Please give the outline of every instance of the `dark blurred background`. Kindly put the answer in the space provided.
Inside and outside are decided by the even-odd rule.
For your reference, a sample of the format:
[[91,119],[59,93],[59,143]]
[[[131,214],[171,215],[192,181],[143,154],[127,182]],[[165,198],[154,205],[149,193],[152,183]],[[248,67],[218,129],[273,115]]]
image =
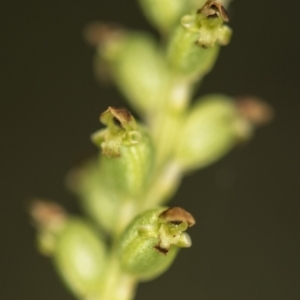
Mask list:
[[[232,44],[224,48],[215,69],[207,76],[199,93],[222,92],[232,95],[251,94],[263,97],[275,108],[276,118],[269,126],[262,128],[248,145],[236,149],[219,162],[186,178],[172,204],[184,206],[196,216],[197,224],[190,232],[194,244],[191,249],[182,251],[171,270],[155,281],[139,285],[137,300],[164,299],[239,300],[300,300],[300,229],[300,158],[299,127],[300,123],[299,40],[299,16],[300,2],[269,0],[244,1],[235,0],[230,9],[231,20],[230,25],[234,30]],[[1,1],[1,53],[1,145],[1,240],[0,249],[1,299],[46,300],[68,300],[75,299],[65,289],[54,272],[51,263],[36,252],[34,229],[30,226],[25,203],[34,196],[54,199],[74,212],[78,211],[78,204],[66,190],[64,184],[65,174],[81,155],[95,150],[89,139],[90,134],[100,127],[98,116],[108,105],[125,106],[122,97],[115,89],[102,87],[94,79],[92,65],[94,50],[86,45],[82,36],[83,27],[93,20],[116,21],[130,28],[150,30],[135,1],[100,0],[78,1]]]

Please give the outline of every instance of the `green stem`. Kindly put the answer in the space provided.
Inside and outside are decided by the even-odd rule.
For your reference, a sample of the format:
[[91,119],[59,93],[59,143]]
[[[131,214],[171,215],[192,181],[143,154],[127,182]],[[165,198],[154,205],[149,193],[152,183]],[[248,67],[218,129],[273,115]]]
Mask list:
[[156,169],[160,169],[170,158],[170,154],[174,145],[177,135],[179,127],[180,128],[183,116],[189,103],[191,97],[192,89],[185,79],[176,76],[172,74],[170,74],[169,92],[167,94],[168,98],[165,105],[161,109],[153,118],[152,123],[152,134],[156,148]]
[[103,281],[103,289],[101,297],[102,298],[97,300],[130,300],[134,299],[137,282],[133,277],[129,275],[122,272],[118,259],[117,260],[117,255],[114,250],[111,255],[110,259],[108,263],[106,276]]
[[152,124],[152,134],[156,148],[156,160],[155,169],[150,186],[146,194],[142,205],[141,210],[149,209],[162,203],[169,199],[175,192],[180,183],[182,177],[182,173],[180,167],[172,161],[172,153],[178,137],[178,133],[185,115],[188,105],[190,101],[193,88],[189,82],[184,78],[171,74],[170,73],[168,100],[163,108],[154,116]]
[[141,211],[147,210],[162,204],[168,201],[175,193],[180,184],[182,177],[182,172],[180,167],[176,164],[172,162],[168,162],[170,163],[165,164],[163,168],[159,169],[153,176],[153,180],[149,189],[147,192],[143,201]]
[[138,207],[137,206],[136,201],[135,201],[131,199],[127,199],[124,201],[122,201],[122,204],[118,213],[117,223],[115,227],[115,234],[114,238],[117,239],[130,222],[136,215],[138,211]]

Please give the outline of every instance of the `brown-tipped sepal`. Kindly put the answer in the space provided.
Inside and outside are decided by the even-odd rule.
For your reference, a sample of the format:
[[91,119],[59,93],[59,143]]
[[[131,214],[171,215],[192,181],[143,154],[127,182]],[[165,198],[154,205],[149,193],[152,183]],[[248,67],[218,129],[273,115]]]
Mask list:
[[147,187],[148,181],[152,171],[154,159],[154,150],[150,136],[145,128],[136,123],[131,113],[124,109],[114,108],[110,107],[100,117],[101,122],[108,127],[93,134],[92,139],[96,145],[100,147],[102,151],[100,162],[100,173],[108,189],[119,195],[120,199],[127,199],[135,200],[140,199],[140,197]]
[[170,266],[175,258],[179,248],[191,246],[191,240],[188,234],[184,232],[188,227],[194,225],[195,221],[191,214],[178,207],[173,208],[157,208],[143,213],[134,219],[125,231],[121,238],[120,243],[119,254],[121,265],[124,271],[129,273],[140,280],[148,280],[153,279],[167,270]]
[[139,131],[137,131],[137,125],[133,117],[130,112],[123,108],[119,108],[109,107],[106,111],[101,114],[100,119],[101,123],[107,126],[107,129],[96,131],[92,136],[92,140],[97,146],[101,147],[103,154],[109,157],[118,157],[121,155],[120,150],[121,144],[130,146],[138,143],[141,138]]
[[194,81],[201,77],[211,70],[217,58],[219,51],[219,46],[228,44],[231,37],[231,30],[224,22],[228,21],[228,16],[224,7],[218,1],[207,1],[207,3],[201,8],[191,14],[183,16],[181,20],[181,24],[176,28],[169,42],[168,47],[167,59],[170,66],[174,71]]
[[67,221],[68,217],[67,213],[61,206],[54,202],[39,199],[35,199],[30,205],[29,210],[30,215],[32,219],[34,225],[38,231],[37,239],[37,243],[39,250],[43,255],[50,256],[52,255],[55,249],[57,242],[57,237],[63,229]]

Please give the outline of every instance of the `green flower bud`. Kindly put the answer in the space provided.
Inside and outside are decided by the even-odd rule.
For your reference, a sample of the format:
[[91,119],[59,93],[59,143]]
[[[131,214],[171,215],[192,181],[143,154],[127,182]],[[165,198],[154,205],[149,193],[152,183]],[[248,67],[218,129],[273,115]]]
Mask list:
[[100,290],[106,263],[106,248],[102,239],[92,227],[87,223],[79,218],[69,217],[63,209],[55,203],[42,201],[35,201],[32,205],[30,211],[33,219],[38,230],[38,241],[43,254],[45,254],[53,258],[56,268],[64,281],[71,291],[77,296],[87,299],[92,299],[93,295],[98,295]]
[[225,9],[218,1],[207,1],[205,5],[196,12],[190,15],[186,15],[181,19],[181,23],[175,30],[170,40],[168,47],[167,59],[171,68],[180,75],[195,80],[210,71],[214,64],[218,55],[219,49],[219,45],[228,45],[231,35],[231,29],[222,23],[229,20]]
[[154,163],[154,149],[149,135],[143,127],[136,123],[132,115],[126,110],[109,107],[100,117],[102,123],[108,126],[107,128],[99,131],[92,135],[93,142],[101,148],[102,152],[99,162],[99,185],[97,189],[98,199],[94,196],[93,200],[86,203],[91,214],[99,218],[99,222],[105,224],[106,229],[113,231],[117,234],[120,233],[127,224],[135,215],[136,211],[144,196],[145,191],[148,187]]
[[102,155],[100,161],[100,167],[101,175],[104,179],[108,188],[117,192],[125,197],[136,198],[142,194],[147,186],[148,180],[152,170],[154,159],[154,149],[150,137],[144,128],[137,124],[131,114],[127,110],[109,107],[100,117],[102,123],[108,127],[97,132],[92,136],[92,141],[102,149]]
[[109,68],[118,87],[127,98],[131,105],[141,114],[147,115],[158,109],[163,103],[168,87],[168,77],[166,65],[162,55],[158,48],[158,46],[152,38],[146,34],[142,33],[130,33],[122,32],[114,27],[102,25],[99,30],[103,37],[99,39],[98,53],[96,63],[96,69],[103,69],[103,62],[106,63],[106,69]]
[[78,196],[84,209],[105,231],[110,232],[112,231],[118,217],[117,213],[119,210],[121,198],[116,194],[114,190],[110,190],[107,186],[106,180],[101,172],[98,159],[92,159],[80,167],[73,170],[67,176],[67,187]]
[[[184,1],[180,0],[139,0],[139,1],[144,12],[150,23],[151,23],[161,31],[161,32],[166,33],[171,30],[174,25],[179,21],[183,14],[184,14],[191,9],[203,6],[207,0],[188,0]],[[228,0],[223,0],[222,3],[225,7],[230,1]]]
[[238,141],[247,139],[250,135],[249,128],[249,123],[241,116],[233,99],[222,95],[209,95],[196,102],[196,103],[187,117],[181,130],[178,135],[178,140],[175,152],[175,159],[182,169],[186,171],[206,166],[214,162],[226,154]]
[[106,253],[105,246],[95,231],[86,223],[81,220],[74,218],[67,220],[64,228],[57,237],[57,242],[53,256],[57,270],[66,284],[75,295],[82,297],[91,297],[94,295],[98,295],[100,290],[106,263]]
[[193,216],[181,208],[176,207],[174,208],[157,208],[143,213],[133,220],[121,237],[119,248],[119,254],[121,265],[124,271],[134,276],[140,280],[149,280],[158,276],[164,272],[169,268],[177,254],[179,247],[191,247],[191,242],[190,237],[184,231],[189,227],[195,224]]
[[189,6],[188,1],[176,0],[139,0],[142,8],[149,21],[161,31],[167,33],[174,25],[186,11]]
[[163,103],[167,87],[167,75],[166,66],[158,47],[150,37],[140,34],[139,34],[129,36],[115,64],[114,73],[115,71],[115,77],[119,87],[128,99],[131,105],[144,115],[157,110]]
[[135,215],[138,204],[136,203],[141,201],[148,186],[154,162],[154,151],[151,139],[145,129],[136,123],[132,115],[126,110],[109,107],[100,117],[102,123],[108,126],[92,135],[92,139],[96,145],[100,147],[102,152],[98,160],[94,159],[88,162],[81,167],[71,171],[67,179],[67,183],[70,189],[80,197],[83,206],[89,215],[109,233],[119,233]]

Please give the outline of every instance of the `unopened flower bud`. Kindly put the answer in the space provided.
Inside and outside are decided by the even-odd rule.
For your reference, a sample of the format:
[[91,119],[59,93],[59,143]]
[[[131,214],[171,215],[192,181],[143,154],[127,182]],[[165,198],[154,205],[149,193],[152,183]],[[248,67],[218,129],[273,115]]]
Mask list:
[[196,103],[187,117],[181,130],[178,135],[177,147],[175,151],[175,159],[182,169],[186,171],[203,167],[216,161],[227,153],[235,145],[241,140],[247,140],[251,135],[249,128],[249,124],[239,112],[235,101],[231,98],[221,95],[211,95],[202,98]]
[[116,220],[118,217],[118,213],[120,206],[121,199],[114,190],[112,190],[107,187],[106,179],[99,166],[99,162],[96,158],[85,162],[84,164],[70,171],[67,177],[66,183],[69,189],[78,196],[85,211],[90,216],[107,232],[111,232],[116,224]]
[[110,73],[118,87],[127,98],[130,103],[137,111],[145,116],[158,109],[164,100],[167,92],[168,84],[167,69],[164,59],[155,42],[149,35],[141,33],[129,33],[124,31],[120,32],[119,30],[111,29],[111,38],[110,40],[109,30],[105,32],[105,37],[104,42],[99,44],[97,58],[94,65],[97,70],[105,64],[105,69],[110,69]]
[[100,289],[106,262],[106,252],[104,243],[96,232],[88,224],[81,220],[72,217],[66,224],[64,228],[57,238],[57,244],[53,256],[57,270],[67,285],[75,295],[88,298],[98,294]]
[[178,207],[172,208],[157,208],[143,213],[134,219],[125,231],[121,237],[119,249],[119,254],[121,265],[124,271],[134,276],[140,280],[149,280],[158,276],[167,270],[172,263],[180,247],[191,247],[191,241],[189,235],[184,232],[187,228],[194,225],[195,221],[192,215],[183,209]]
[[186,11],[186,8],[189,8],[189,4],[188,1],[176,0],[139,0],[139,1],[144,12],[150,22],[161,31],[166,34],[174,25]]
[[171,68],[180,75],[195,80],[209,72],[216,60],[219,50],[219,45],[226,45],[229,43],[231,35],[231,29],[223,23],[228,21],[228,16],[226,11],[222,4],[216,1],[207,1],[205,5],[193,14],[182,16],[181,23],[174,32],[168,46],[168,61]]
[[133,117],[127,110],[118,108],[109,107],[100,117],[101,122],[107,126],[106,128],[98,131],[92,135],[92,140],[101,150],[101,154],[99,159],[94,159],[87,162],[82,166],[70,172],[67,181],[69,188],[79,196],[83,206],[89,215],[108,232],[112,234],[119,234],[136,213],[137,202],[142,201],[151,175],[154,162],[154,149],[149,135],[143,127],[136,123]]
[[132,115],[125,109],[109,107],[100,117],[101,121],[107,128],[99,131],[92,135],[92,139],[96,145],[100,147],[102,151],[102,155],[100,161],[100,168],[101,176],[105,178],[107,188],[117,192],[121,197],[133,200],[140,197],[147,186],[149,178],[151,174],[154,160],[154,149],[149,135],[143,127],[136,123]]
[[86,222],[78,218],[68,216],[60,206],[54,203],[38,200],[31,205],[30,212],[38,231],[38,239],[41,251],[53,259],[57,270],[68,287],[77,296],[86,299],[92,299],[92,295],[98,295],[106,264],[106,248],[101,236]]

